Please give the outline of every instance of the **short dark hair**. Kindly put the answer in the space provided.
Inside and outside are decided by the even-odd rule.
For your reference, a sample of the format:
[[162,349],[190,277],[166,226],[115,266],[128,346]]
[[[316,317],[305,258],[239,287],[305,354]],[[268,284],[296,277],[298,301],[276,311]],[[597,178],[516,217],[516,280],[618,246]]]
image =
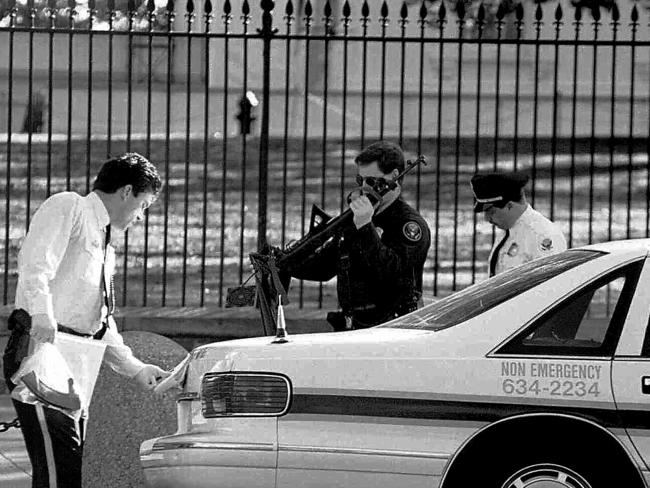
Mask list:
[[405,165],[405,161],[403,152],[399,145],[386,141],[378,141],[366,147],[355,159],[355,163],[362,166],[376,161],[380,170],[386,175],[396,169],[401,173],[404,169]]
[[162,186],[160,177],[155,167],[148,159],[137,153],[131,152],[107,160],[102,166],[93,184],[93,190],[98,190],[108,193],[115,193],[118,189],[131,184],[135,196],[142,192],[151,192],[154,194],[158,194]]

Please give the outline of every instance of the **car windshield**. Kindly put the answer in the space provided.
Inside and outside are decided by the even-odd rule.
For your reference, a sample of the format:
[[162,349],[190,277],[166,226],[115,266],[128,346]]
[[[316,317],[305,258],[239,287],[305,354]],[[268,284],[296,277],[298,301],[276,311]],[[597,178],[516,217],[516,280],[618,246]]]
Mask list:
[[377,327],[419,329],[435,331],[451,327],[474,317],[566,271],[595,258],[603,254],[603,252],[583,250],[568,250],[563,252],[535,260],[504,272],[488,280],[483,281],[435,302],[406,316],[401,317]]

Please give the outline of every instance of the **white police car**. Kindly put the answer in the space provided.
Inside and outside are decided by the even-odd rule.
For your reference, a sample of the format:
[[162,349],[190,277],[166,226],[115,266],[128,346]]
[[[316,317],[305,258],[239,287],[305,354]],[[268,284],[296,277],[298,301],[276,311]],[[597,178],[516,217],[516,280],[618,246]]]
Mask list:
[[142,443],[141,461],[149,487],[242,487],[459,488],[632,488],[650,484],[650,240],[633,240],[574,249],[540,259],[477,284],[382,326],[358,331],[290,336],[287,344],[273,344],[269,336],[200,346],[191,353],[185,383],[178,405],[178,433]]

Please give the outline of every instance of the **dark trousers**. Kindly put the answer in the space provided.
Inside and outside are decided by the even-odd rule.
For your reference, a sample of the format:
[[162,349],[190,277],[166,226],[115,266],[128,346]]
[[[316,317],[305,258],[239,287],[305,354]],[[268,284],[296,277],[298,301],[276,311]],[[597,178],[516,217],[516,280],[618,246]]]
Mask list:
[[[22,432],[33,470],[32,488],[81,488],[82,451],[83,447],[84,431],[83,418],[79,423],[58,410],[39,405],[32,405],[12,400],[19,419]],[[9,319],[9,328],[12,332],[3,356],[3,365],[5,381],[11,391],[15,386],[9,379],[18,369],[23,358],[27,353],[27,345],[29,341],[28,327],[21,323],[22,318],[13,312]]]
[[17,413],[33,471],[32,488],[81,488],[82,457],[83,443],[83,419],[78,423],[70,417],[55,409],[45,407],[39,404],[33,405],[12,400]]

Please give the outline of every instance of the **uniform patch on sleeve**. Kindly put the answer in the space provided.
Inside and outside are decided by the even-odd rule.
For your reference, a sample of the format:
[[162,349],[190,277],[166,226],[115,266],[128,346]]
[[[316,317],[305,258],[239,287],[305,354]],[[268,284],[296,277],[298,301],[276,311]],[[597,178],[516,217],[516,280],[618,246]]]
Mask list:
[[404,225],[402,230],[404,235],[409,241],[416,242],[420,241],[422,237],[423,232],[421,226],[417,222],[413,221],[409,221]]
[[553,244],[552,239],[548,238],[546,238],[540,243],[541,250],[546,251],[548,251],[552,249],[553,248]]

